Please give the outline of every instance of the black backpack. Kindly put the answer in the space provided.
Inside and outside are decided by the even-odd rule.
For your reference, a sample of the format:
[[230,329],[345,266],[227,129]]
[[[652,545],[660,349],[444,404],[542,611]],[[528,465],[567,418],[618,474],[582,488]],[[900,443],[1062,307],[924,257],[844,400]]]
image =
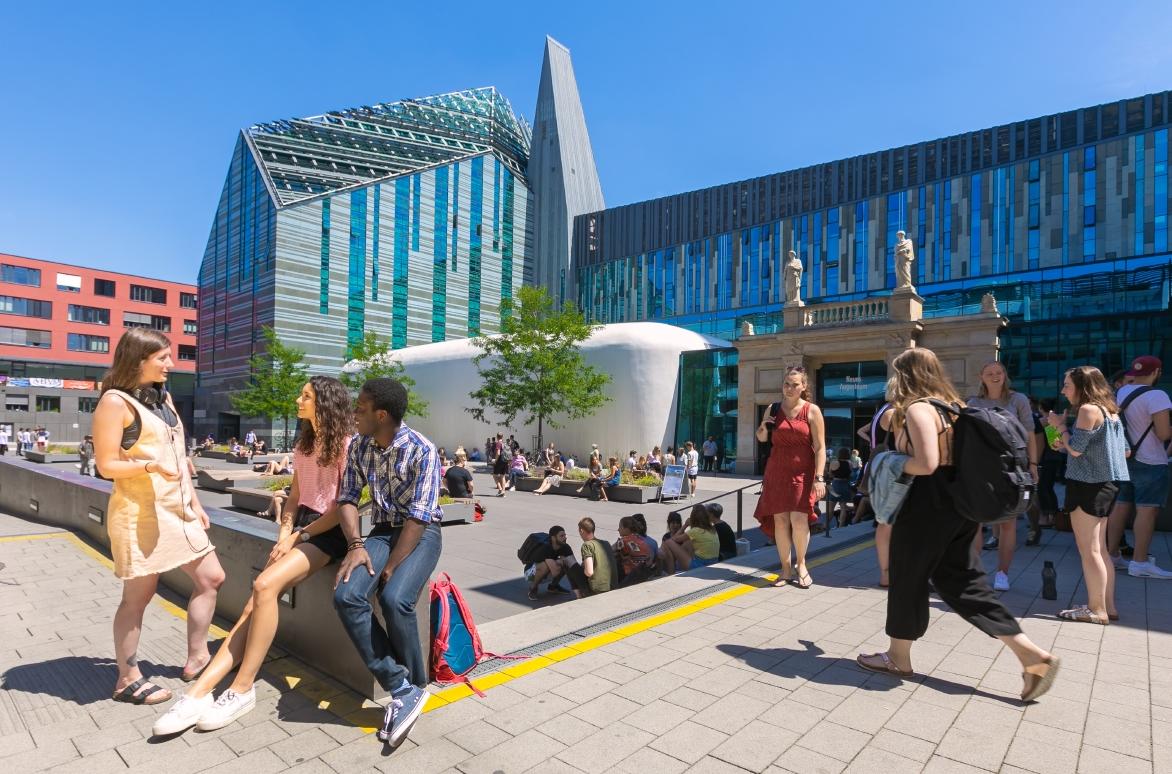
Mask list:
[[930,403],[954,416],[953,456],[954,476],[948,486],[958,512],[967,519],[979,523],[990,523],[1010,520],[1027,511],[1033,500],[1035,482],[1029,470],[1026,432],[1014,415],[999,407],[987,408],[966,407],[959,408],[934,399]]
[[522,545],[517,552],[517,556],[524,566],[528,566],[534,564],[542,558],[550,540],[549,534],[545,532],[535,532],[527,536]]

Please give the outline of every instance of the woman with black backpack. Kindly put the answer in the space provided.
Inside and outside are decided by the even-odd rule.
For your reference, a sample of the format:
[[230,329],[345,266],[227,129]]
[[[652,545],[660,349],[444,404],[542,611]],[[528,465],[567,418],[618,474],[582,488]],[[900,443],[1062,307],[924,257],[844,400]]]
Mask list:
[[863,669],[899,677],[912,677],[911,647],[927,630],[929,623],[929,581],[946,604],[983,632],[1002,641],[1017,656],[1023,667],[1022,701],[1032,701],[1047,692],[1059,668],[1059,659],[1026,638],[1014,616],[995,598],[982,565],[971,547],[979,525],[961,515],[950,491],[954,473],[952,413],[930,401],[959,406],[963,404],[935,354],[926,348],[913,348],[896,357],[892,364],[894,379],[890,395],[894,408],[892,424],[898,450],[909,456],[903,473],[915,477],[893,524],[890,551],[890,582],[886,627],[890,642],[886,652],[858,655],[857,662]]

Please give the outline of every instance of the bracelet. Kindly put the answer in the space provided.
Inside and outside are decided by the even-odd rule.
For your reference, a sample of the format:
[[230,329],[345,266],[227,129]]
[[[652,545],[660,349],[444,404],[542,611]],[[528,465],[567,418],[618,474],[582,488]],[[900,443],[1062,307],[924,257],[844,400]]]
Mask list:
[[360,548],[364,548],[364,543],[360,542],[355,543],[351,544],[347,547],[347,552],[349,552]]

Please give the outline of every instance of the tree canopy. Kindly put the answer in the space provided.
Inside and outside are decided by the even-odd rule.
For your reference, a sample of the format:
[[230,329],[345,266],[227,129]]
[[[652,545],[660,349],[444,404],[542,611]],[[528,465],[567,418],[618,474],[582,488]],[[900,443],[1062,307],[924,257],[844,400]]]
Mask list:
[[289,448],[289,418],[296,416],[296,400],[303,386],[308,380],[308,372],[304,364],[305,351],[284,345],[270,326],[264,326],[261,331],[264,342],[263,350],[253,355],[249,361],[251,377],[248,386],[230,396],[230,401],[235,409],[245,416],[262,417],[271,421],[284,419],[284,448]]
[[544,288],[526,286],[519,289],[516,300],[505,302],[502,308],[502,331],[500,335],[474,338],[473,342],[480,351],[473,359],[481,378],[481,386],[469,394],[477,406],[466,409],[479,421],[494,421],[497,416],[510,428],[521,417],[523,426],[537,422],[538,443],[543,444],[543,429],[546,424],[553,428],[564,427],[566,422],[589,416],[610,399],[604,391],[611,381],[609,375],[585,363],[579,346],[601,326],[587,322],[578,310],[568,303],[558,310]]
[[395,359],[389,342],[380,341],[379,337],[373,332],[368,331],[360,342],[353,343],[347,347],[346,356],[347,361],[359,361],[362,365],[361,370],[341,373],[340,379],[352,392],[357,393],[367,379],[390,377],[402,383],[407,390],[408,396],[407,414],[424,418],[428,416],[429,404],[415,389],[415,381],[406,372],[401,362]]

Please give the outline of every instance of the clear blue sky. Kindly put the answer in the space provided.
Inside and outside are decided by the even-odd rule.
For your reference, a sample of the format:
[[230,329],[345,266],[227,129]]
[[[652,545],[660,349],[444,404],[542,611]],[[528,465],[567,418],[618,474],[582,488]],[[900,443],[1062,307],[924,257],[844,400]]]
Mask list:
[[5,10],[0,82],[0,252],[194,282],[236,134],[251,123],[493,84],[531,118],[546,33],[570,47],[607,203],[618,205],[1172,87],[1172,18],[1166,2],[808,2],[538,3],[518,2],[208,2],[197,3],[10,3]]

